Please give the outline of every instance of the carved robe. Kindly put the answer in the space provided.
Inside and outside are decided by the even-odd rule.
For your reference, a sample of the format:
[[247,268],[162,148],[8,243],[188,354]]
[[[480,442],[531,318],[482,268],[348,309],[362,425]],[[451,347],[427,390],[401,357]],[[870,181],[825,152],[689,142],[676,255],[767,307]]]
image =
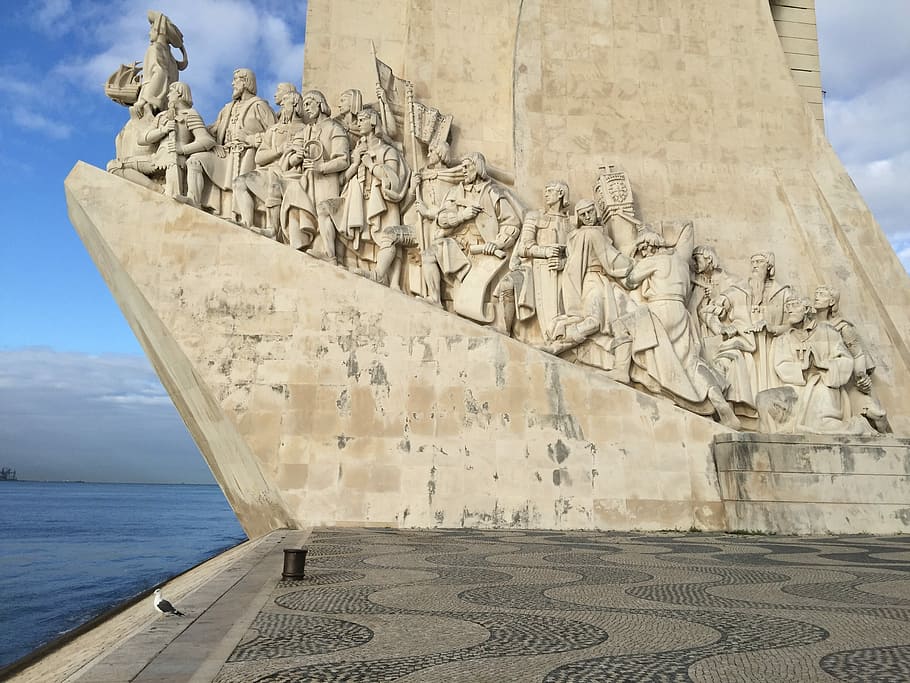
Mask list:
[[167,108],[167,96],[170,85],[179,80],[178,65],[171,52],[171,47],[166,41],[156,40],[149,45],[146,51],[142,65],[142,71],[139,100],[148,102],[156,113],[163,111]]
[[255,156],[256,148],[247,138],[258,133],[263,133],[275,123],[275,114],[264,99],[254,96],[243,100],[233,100],[222,108],[215,122],[209,127],[209,131],[215,139],[217,145],[225,147],[227,153],[223,158],[212,152],[203,152],[193,156],[200,164],[205,175],[214,186],[222,190],[231,190],[233,178],[255,169]]
[[632,361],[631,378],[655,393],[666,393],[688,408],[703,414],[711,414],[715,410],[707,399],[708,388],[723,387],[723,379],[704,359],[701,341],[687,306],[691,285],[691,279],[689,267],[694,241],[693,227],[689,224],[683,228],[673,253],[659,253],[641,259],[634,267],[626,280],[630,284],[640,284],[642,297],[646,304],[632,320]]
[[[486,243],[495,242],[507,249],[513,246],[519,234],[520,218],[500,188],[489,179],[478,179],[473,184],[461,182],[448,191],[437,219],[440,228],[434,240],[434,247],[440,268],[444,274],[457,276],[461,281],[456,290],[453,304],[455,312],[478,322],[489,323],[494,317],[489,305],[489,293],[492,282],[507,268],[508,258],[471,252]],[[475,218],[461,223],[460,212],[465,206],[480,206],[481,210]]]
[[[334,209],[332,216],[339,236],[348,248],[348,254],[368,264],[376,264],[379,249],[386,240],[384,229],[401,224],[400,203],[405,196],[409,187],[410,171],[401,152],[392,145],[378,138],[362,140],[353,153],[359,158],[352,160],[351,166],[356,166],[356,172],[349,180],[342,193],[342,201]],[[369,164],[363,162],[364,157],[368,158]]]
[[[324,118],[314,123],[301,125],[291,142],[291,147],[301,149],[320,149],[322,154],[315,159],[321,164],[322,174],[298,168],[288,169],[287,173],[290,178],[283,196],[280,215],[281,232],[288,234],[289,244],[295,248],[310,243],[318,228],[318,208],[321,203],[331,201],[340,206],[343,173],[350,165],[350,150],[348,137],[341,125],[334,119]],[[294,209],[299,209],[299,220],[292,228],[289,214]],[[288,151],[282,159],[283,166],[287,167]],[[326,206],[327,213],[331,210]]]
[[600,226],[582,226],[569,234],[567,241],[567,257],[562,279],[562,301],[566,316],[579,319],[592,318],[598,322],[600,333],[610,333],[610,324],[620,316],[620,310],[617,304],[617,286],[611,278],[625,277],[633,267],[632,261],[615,248]]
[[853,416],[850,401],[844,387],[853,375],[854,359],[835,328],[828,324],[810,322],[803,328],[794,328],[774,338],[771,345],[771,355],[775,371],[784,386],[762,392],[758,398],[762,431],[774,433],[806,433],[857,434],[872,433],[871,427],[864,419]]

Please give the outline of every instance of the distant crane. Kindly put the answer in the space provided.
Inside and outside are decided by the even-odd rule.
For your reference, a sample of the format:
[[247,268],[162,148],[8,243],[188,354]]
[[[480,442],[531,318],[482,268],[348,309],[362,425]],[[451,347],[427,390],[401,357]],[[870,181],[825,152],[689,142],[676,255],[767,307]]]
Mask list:
[[17,476],[16,471],[8,467],[0,468],[0,481],[17,481]]

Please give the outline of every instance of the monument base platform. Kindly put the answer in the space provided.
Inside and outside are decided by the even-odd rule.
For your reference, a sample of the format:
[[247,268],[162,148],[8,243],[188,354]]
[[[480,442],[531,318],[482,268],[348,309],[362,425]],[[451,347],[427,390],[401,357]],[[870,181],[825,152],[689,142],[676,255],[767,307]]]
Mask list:
[[872,438],[812,435],[773,435],[740,433],[715,435],[713,448],[728,530],[794,534],[855,533],[891,534],[910,532],[910,439],[887,437]]

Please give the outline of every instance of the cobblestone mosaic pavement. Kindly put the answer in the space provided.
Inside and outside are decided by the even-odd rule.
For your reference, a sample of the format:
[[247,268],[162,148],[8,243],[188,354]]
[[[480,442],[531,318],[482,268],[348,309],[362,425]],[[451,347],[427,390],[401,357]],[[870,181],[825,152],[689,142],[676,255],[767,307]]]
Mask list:
[[800,539],[722,534],[447,531],[324,529],[312,532],[305,580],[280,582],[215,679],[220,683],[327,681],[544,681],[548,683],[579,681],[796,681],[910,682],[910,537],[831,537]]

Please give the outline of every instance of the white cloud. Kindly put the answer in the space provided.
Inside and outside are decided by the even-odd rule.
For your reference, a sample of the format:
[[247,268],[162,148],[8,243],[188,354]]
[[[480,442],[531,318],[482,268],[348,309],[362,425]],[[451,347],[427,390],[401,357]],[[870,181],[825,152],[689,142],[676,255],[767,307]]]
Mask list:
[[[899,252],[903,252],[900,241],[910,232],[906,196],[910,172],[910,42],[906,37],[910,31],[910,4],[902,0],[878,0],[874,3],[859,3],[852,0],[827,0],[816,4],[823,83],[826,90],[825,107],[826,132],[877,220]],[[903,253],[902,261],[907,267],[909,258]]]
[[21,478],[78,479],[98,481],[140,481],[211,482],[212,478],[167,395],[145,358],[131,355],[63,353],[44,348],[22,348],[0,351],[0,438],[2,463],[18,470]]
[[22,107],[14,107],[11,112],[11,118],[14,123],[22,128],[39,132],[53,139],[64,139],[69,137],[72,131],[71,126],[60,121],[54,120],[38,112]]
[[[164,0],[157,8],[167,14],[183,33],[189,61],[188,69],[180,75],[192,88],[197,105],[206,120],[212,120],[220,107],[230,99],[232,71],[239,67],[251,68],[256,72],[261,96],[268,97],[275,84],[281,81],[301,82],[303,58],[302,26],[305,18],[296,2],[286,5],[245,0],[197,0],[191,3],[180,0]],[[94,25],[90,39],[82,41],[84,48],[70,55],[53,70],[60,80],[77,82],[82,89],[96,93],[107,78],[120,64],[143,60],[148,43],[148,26],[145,0],[120,0],[109,4],[109,18],[101,25]],[[297,19],[301,23],[295,28],[302,41],[294,42],[291,22]]]

